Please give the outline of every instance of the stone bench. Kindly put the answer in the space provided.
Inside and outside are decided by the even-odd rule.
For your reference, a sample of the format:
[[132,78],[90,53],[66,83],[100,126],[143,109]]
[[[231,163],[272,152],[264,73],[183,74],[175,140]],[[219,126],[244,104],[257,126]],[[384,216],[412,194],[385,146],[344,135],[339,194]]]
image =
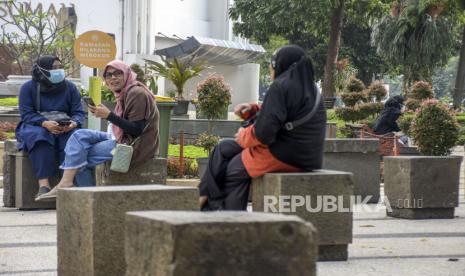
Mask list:
[[323,164],[324,169],[349,172],[353,173],[354,188],[353,195],[360,196],[364,199],[367,197],[371,197],[368,203],[378,203],[380,196],[380,156],[378,151],[379,143],[379,139],[326,139],[325,144]]
[[[23,210],[32,209],[44,209],[55,208],[55,202],[36,202],[34,199],[39,187],[38,182],[33,171],[32,166],[27,153],[17,150],[16,145],[16,140],[7,140],[5,143],[5,152],[3,158],[4,162],[3,166],[4,178],[4,193],[3,200],[5,207],[15,207]],[[55,186],[59,181],[59,176],[57,175],[51,179],[51,186]]]
[[[57,231],[58,253],[58,274],[71,276],[76,275],[92,275],[96,276],[119,275],[124,275],[126,268],[124,257],[124,227],[125,213],[129,211],[148,210],[198,210],[198,189],[189,187],[170,187],[163,185],[134,185],[130,186],[104,186],[96,187],[59,189],[57,203]],[[152,237],[146,237],[147,242],[151,242]]]
[[155,158],[141,164],[135,166],[131,166],[128,173],[119,173],[110,170],[111,160],[96,166],[95,170],[96,178],[96,186],[121,185],[131,185],[135,183],[146,184],[166,184],[167,172],[167,160],[163,158]]
[[[16,140],[7,140],[4,145],[5,149],[3,158],[4,188],[3,201],[5,207],[14,207],[25,210],[30,209],[44,209],[55,208],[56,205],[54,201],[44,202],[36,202],[34,199],[39,187],[27,153],[17,150],[16,145]],[[122,174],[108,170],[110,162],[96,166],[96,183],[98,186],[109,185],[128,185],[136,183],[151,184],[165,184],[167,172],[166,163],[166,159],[152,159],[152,161],[146,162],[139,166],[132,167],[130,172]],[[51,187],[55,186],[61,179],[58,173],[51,181]]]
[[[253,211],[266,212],[277,212],[287,214],[294,214],[313,224],[319,233],[319,261],[337,261],[348,260],[348,244],[352,242],[352,232],[353,216],[351,198],[353,191],[352,173],[324,170],[307,173],[270,173],[253,180]],[[331,209],[334,205],[325,208],[325,201],[333,199],[337,200],[335,209]],[[339,207],[345,208],[341,211]]]
[[191,275],[299,275],[316,276],[316,260],[317,256],[316,233],[315,228],[309,223],[295,216],[289,216],[274,214],[238,212],[212,212],[208,213],[196,212],[147,211],[143,212],[129,212],[126,216],[126,233],[125,244],[127,269],[126,275],[178,276]]

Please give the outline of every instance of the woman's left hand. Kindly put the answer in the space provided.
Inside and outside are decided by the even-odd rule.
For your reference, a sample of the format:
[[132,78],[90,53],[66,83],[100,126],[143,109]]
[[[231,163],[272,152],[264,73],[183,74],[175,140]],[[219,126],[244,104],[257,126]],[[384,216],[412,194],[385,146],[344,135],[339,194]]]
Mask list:
[[76,122],[72,121],[71,120],[71,124],[62,128],[63,132],[65,132],[65,133],[70,131],[76,128],[79,125]]
[[101,104],[97,105],[99,106],[93,106],[89,105],[88,107],[89,109],[96,117],[104,119],[107,119],[109,115],[111,112],[107,107]]

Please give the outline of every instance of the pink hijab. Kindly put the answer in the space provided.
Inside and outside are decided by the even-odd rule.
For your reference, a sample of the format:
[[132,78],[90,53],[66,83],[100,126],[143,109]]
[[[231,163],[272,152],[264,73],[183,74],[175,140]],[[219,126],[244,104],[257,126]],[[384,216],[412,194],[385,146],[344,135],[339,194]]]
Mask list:
[[[114,112],[117,116],[122,117],[125,110],[124,99],[126,94],[132,87],[137,86],[141,86],[146,93],[148,98],[152,100],[154,99],[152,92],[142,83],[136,80],[136,75],[127,64],[122,61],[118,60],[113,60],[106,65],[104,69],[104,75],[109,67],[119,70],[123,72],[123,81],[125,82],[124,86],[120,92],[112,91],[116,98],[116,104]],[[116,125],[112,124],[112,130],[115,137],[117,141],[121,141],[123,134],[123,130]],[[149,107],[146,112],[145,119],[148,119],[151,111]]]

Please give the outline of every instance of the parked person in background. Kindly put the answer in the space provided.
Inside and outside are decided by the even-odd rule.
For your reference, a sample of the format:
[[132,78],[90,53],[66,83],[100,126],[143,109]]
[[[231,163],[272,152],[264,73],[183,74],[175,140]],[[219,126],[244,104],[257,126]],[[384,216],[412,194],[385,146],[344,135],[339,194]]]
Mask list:
[[[203,211],[214,210],[246,210],[251,179],[269,172],[297,172],[321,169],[325,134],[326,114],[323,102],[319,100],[319,92],[314,82],[314,76],[312,64],[301,47],[293,45],[283,47],[276,51],[272,59],[270,71],[273,82],[266,94],[262,105],[250,104],[241,104],[235,107],[235,113],[247,120],[256,116],[255,120],[249,125],[239,129],[236,140],[222,140],[210,156],[207,170],[202,178],[199,186],[200,194],[199,203]],[[294,129],[285,129],[285,123],[303,119],[301,123],[297,123]]]
[[[39,188],[36,198],[50,191],[50,178],[56,175],[59,162],[63,160],[66,142],[75,129],[81,127],[85,117],[81,104],[79,91],[73,83],[65,79],[65,73],[59,57],[48,55],[40,57],[33,66],[32,73],[32,80],[28,81],[21,86],[19,98],[19,108],[21,120],[16,129],[16,136],[18,144],[18,149],[27,152],[39,184]],[[54,120],[46,117],[44,112],[60,112],[62,121],[58,121],[59,115]]]
[[[383,109],[380,115],[377,119],[373,128],[374,133],[378,135],[384,135],[390,133],[397,132],[401,131],[397,123],[397,119],[401,116],[404,111],[404,107],[403,103],[404,101],[404,97],[398,95],[390,98],[386,101]],[[405,135],[401,135],[399,142],[406,145],[408,141],[408,137]]]
[[130,144],[137,138],[137,142],[133,145],[134,149],[131,161],[131,166],[139,164],[154,158],[158,151],[159,141],[159,115],[154,96],[146,86],[136,80],[136,75],[127,64],[118,60],[114,60],[106,65],[103,75],[107,86],[114,94],[117,100],[114,113],[103,105],[93,106],[89,105],[90,110],[96,117],[108,120],[112,123],[110,133],[84,129],[76,131],[70,138],[65,149],[65,158],[60,168],[65,171],[59,184],[48,193],[41,196],[38,200],[48,200],[56,197],[58,188],[72,187],[74,177],[79,170],[86,167],[94,167],[99,164],[112,159],[112,151],[118,143]]

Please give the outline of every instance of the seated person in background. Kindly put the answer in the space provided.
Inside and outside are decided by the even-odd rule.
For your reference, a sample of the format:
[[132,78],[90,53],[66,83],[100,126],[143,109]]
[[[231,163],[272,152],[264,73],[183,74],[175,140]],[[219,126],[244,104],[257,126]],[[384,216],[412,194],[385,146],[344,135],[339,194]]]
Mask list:
[[[203,211],[220,210],[246,210],[251,178],[258,177],[270,172],[297,172],[321,169],[325,136],[326,112],[323,103],[319,98],[317,87],[314,83],[314,76],[312,64],[301,47],[293,45],[288,45],[277,50],[272,59],[270,71],[273,82],[266,94],[262,106],[251,104],[240,104],[235,109],[236,114],[246,119],[256,115],[255,121],[248,126],[239,129],[235,140],[222,140],[215,148],[209,158],[208,166],[199,185],[200,196],[199,203]],[[285,123],[303,119],[294,129],[285,129]]]
[[131,144],[135,139],[139,138],[133,146],[134,150],[131,161],[131,166],[142,163],[154,157],[158,153],[159,139],[159,113],[152,92],[143,84],[136,80],[136,75],[127,64],[118,60],[114,60],[106,65],[103,75],[107,86],[114,94],[117,100],[114,113],[103,105],[93,106],[89,104],[89,109],[96,117],[108,120],[112,123],[111,127],[112,133],[84,129],[76,131],[70,138],[65,147],[65,159],[60,167],[65,171],[59,184],[48,193],[41,196],[38,200],[48,200],[56,197],[57,188],[72,187],[75,174],[83,167],[93,167],[108,160],[112,159],[112,151],[118,143]]
[[[81,105],[81,100],[79,92],[73,83],[65,79],[65,74],[62,63],[58,57],[49,55],[45,55],[40,57],[33,66],[32,73],[32,80],[28,81],[21,86],[19,98],[19,109],[21,117],[21,121],[18,125],[16,131],[16,136],[18,143],[18,149],[27,152],[35,175],[38,180],[39,188],[36,198],[50,191],[50,178],[56,175],[58,168],[58,164],[63,161],[65,145],[71,134],[84,122],[85,114]],[[46,118],[44,112],[53,112],[60,112],[68,118],[66,124],[59,124],[59,122]]]
[[[397,95],[399,96],[394,96],[390,98],[386,101],[383,109],[380,115],[376,121],[373,129],[374,133],[378,135],[382,135],[387,134],[393,132],[397,132],[401,131],[396,121],[402,115],[404,106],[403,104],[404,100],[403,96]],[[406,144],[408,140],[407,136],[403,135],[400,139],[402,144]]]

